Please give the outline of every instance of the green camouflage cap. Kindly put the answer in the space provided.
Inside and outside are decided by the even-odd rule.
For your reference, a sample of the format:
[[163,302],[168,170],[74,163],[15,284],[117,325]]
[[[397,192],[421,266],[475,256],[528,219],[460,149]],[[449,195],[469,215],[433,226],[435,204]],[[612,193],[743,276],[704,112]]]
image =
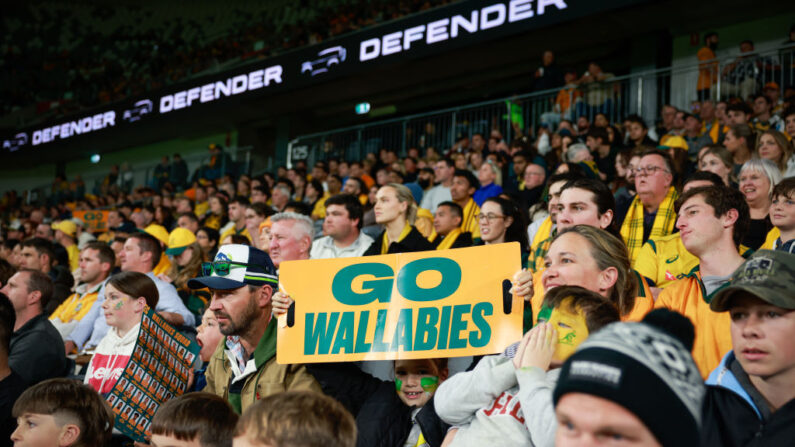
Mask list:
[[744,263],[735,272],[729,285],[718,292],[711,301],[710,306],[713,311],[723,312],[729,310],[730,300],[740,291],[747,292],[766,302],[784,309],[795,309],[795,255],[782,251],[760,250],[755,253]]

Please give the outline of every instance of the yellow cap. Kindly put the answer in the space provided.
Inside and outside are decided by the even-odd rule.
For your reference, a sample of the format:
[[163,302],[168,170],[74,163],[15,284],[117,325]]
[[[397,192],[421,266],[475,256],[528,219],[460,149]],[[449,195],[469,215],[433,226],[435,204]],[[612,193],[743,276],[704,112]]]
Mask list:
[[156,224],[151,224],[146,227],[143,231],[153,236],[164,244],[168,245],[169,239],[169,234],[167,230],[163,226]]
[[684,138],[680,136],[671,136],[666,138],[662,144],[660,144],[659,148],[664,149],[674,148],[681,149],[687,151],[689,148],[689,146]]
[[197,241],[195,234],[184,228],[177,227],[171,232],[168,238],[168,242],[166,252],[167,255],[178,256],[189,246]]
[[74,237],[76,233],[76,224],[69,220],[63,220],[52,224],[51,227],[54,230],[59,230],[71,237]]

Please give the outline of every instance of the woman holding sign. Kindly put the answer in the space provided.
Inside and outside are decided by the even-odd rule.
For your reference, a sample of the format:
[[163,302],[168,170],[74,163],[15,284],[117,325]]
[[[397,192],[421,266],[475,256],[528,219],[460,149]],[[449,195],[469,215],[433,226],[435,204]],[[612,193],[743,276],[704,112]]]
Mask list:
[[154,283],[147,275],[136,272],[122,272],[111,277],[105,287],[105,299],[101,305],[107,323],[110,329],[100,342],[89,364],[84,382],[104,396],[112,390],[125,368],[136,344],[141,320],[145,307],[155,308],[159,297],[158,291]]
[[374,208],[376,222],[384,227],[384,231],[379,235],[364,254],[365,256],[433,250],[433,246],[413,225],[417,215],[418,207],[410,190],[403,184],[391,183],[379,189],[376,196],[376,202]]

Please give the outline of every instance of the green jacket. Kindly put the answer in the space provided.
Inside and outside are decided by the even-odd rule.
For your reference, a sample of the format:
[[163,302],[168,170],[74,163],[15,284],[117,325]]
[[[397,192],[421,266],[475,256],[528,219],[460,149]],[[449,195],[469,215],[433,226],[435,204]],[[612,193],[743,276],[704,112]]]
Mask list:
[[239,395],[234,394],[230,395],[229,390],[233,377],[233,372],[225,349],[226,344],[223,338],[210,360],[206,370],[206,376],[207,384],[203,391],[215,394],[224,398],[230,402],[237,412],[241,413],[257,400],[276,393],[293,390],[308,390],[322,393],[321,388],[312,375],[308,373],[305,366],[296,364],[284,365],[276,363],[276,343],[277,319],[273,317],[254,351],[256,371],[245,378],[244,383]]

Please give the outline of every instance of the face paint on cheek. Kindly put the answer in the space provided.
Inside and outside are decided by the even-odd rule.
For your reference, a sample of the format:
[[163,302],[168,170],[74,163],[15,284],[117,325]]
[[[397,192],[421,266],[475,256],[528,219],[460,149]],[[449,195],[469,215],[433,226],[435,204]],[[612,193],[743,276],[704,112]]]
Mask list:
[[421,382],[420,383],[422,388],[426,394],[430,396],[435,392],[438,387],[439,383],[439,378],[435,376],[430,377],[425,377],[421,378]]
[[115,308],[117,311],[123,307],[123,301],[120,300],[116,303]]
[[396,390],[396,391],[400,392],[402,389],[403,384],[402,380],[398,379],[397,378],[395,382]]
[[537,323],[535,324],[538,324],[538,322],[548,322],[550,319],[552,311],[552,308],[545,305],[541,307],[537,316]]
[[588,337],[588,331],[585,319],[581,312],[572,309],[568,303],[570,299],[562,301],[560,307],[553,309],[550,316],[549,322],[557,332],[558,340],[555,351],[553,355],[553,361],[561,363],[574,353],[579,345]]

